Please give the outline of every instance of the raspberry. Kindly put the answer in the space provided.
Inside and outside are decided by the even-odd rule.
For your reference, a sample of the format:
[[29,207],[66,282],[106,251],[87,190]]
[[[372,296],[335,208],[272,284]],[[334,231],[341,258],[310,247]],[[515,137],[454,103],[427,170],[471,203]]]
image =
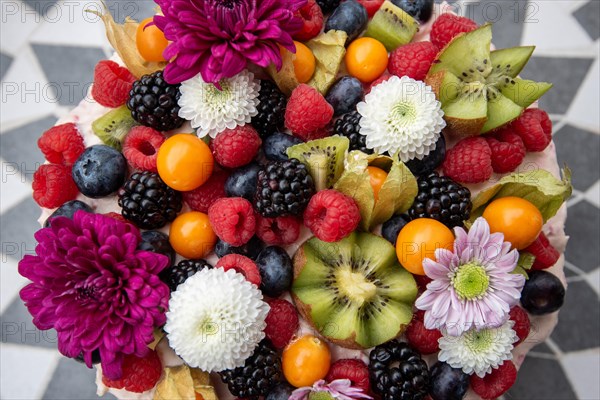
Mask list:
[[433,281],[432,280],[432,279],[425,275],[413,275],[414,278],[417,284],[419,291],[425,291],[426,289],[427,284],[428,284]]
[[264,330],[266,336],[271,342],[275,348],[282,349],[289,343],[299,327],[299,320],[297,312],[294,306],[288,301],[281,299],[273,299],[268,302],[270,309],[265,321],[267,326]]
[[60,206],[66,202],[75,199],[79,192],[73,180],[71,173],[71,168],[66,166],[54,164],[45,164],[40,166],[34,174],[32,186],[33,190],[33,198],[39,206],[46,208],[55,208]]
[[529,252],[535,256],[535,260],[532,269],[536,270],[540,270],[549,268],[556,264],[560,256],[560,254],[550,243],[545,234],[541,232],[537,239],[529,246],[522,251]]
[[246,165],[253,160],[261,146],[262,142],[259,135],[253,127],[248,124],[243,126],[239,126],[234,129],[228,129],[218,134],[216,138],[211,141],[211,149],[216,161],[225,168],[235,168]]
[[424,320],[424,311],[419,310],[415,313],[411,322],[408,326],[405,333],[408,343],[423,355],[433,354],[439,351],[438,339],[443,336],[440,331],[436,329],[432,330],[426,329],[423,322]]
[[379,10],[384,2],[384,0],[357,0],[367,11],[369,18],[373,17],[375,13]]
[[430,68],[432,63],[438,54],[438,50],[436,46],[429,41],[411,43],[400,47],[390,53],[390,59],[388,67],[389,72],[400,77],[407,76],[416,80],[424,80]]
[[68,165],[72,165],[83,152],[85,148],[83,138],[79,133],[75,124],[71,123],[64,124],[55,126],[44,132],[38,140],[38,146],[46,158],[50,163]]
[[539,152],[544,150],[550,143],[552,139],[552,123],[547,113],[540,109],[527,109],[519,118],[512,123],[512,126],[517,134],[521,137],[527,150],[531,152]]
[[237,254],[229,254],[219,259],[214,268],[222,268],[226,271],[232,269],[235,271],[244,275],[245,279],[251,283],[255,284],[256,286],[260,286],[261,282],[261,277],[257,266],[251,259],[245,256]]
[[166,138],[159,132],[151,128],[142,126],[136,126],[128,133],[124,141],[123,148],[123,154],[131,166],[136,170],[145,171],[157,172],[157,162],[158,150]]
[[216,200],[210,207],[208,211],[208,216],[212,227],[216,235],[222,240],[235,247],[241,246],[249,241],[255,233],[256,223],[253,208],[250,202],[243,198],[238,197],[236,198],[224,198]]
[[258,215],[257,220],[256,235],[264,242],[268,245],[288,245],[293,243],[298,239],[300,232],[300,222],[296,217],[290,216],[284,216],[273,218],[269,218]]
[[478,27],[474,21],[468,18],[454,15],[446,13],[441,15],[433,24],[431,29],[430,38],[431,42],[440,50],[448,44],[456,36],[461,33],[473,31]]
[[492,169],[497,173],[504,173],[513,172],[522,162],[526,154],[526,149],[521,137],[508,127],[491,136],[486,137],[491,153]]
[[112,380],[103,375],[102,381],[107,387],[118,389],[124,389],[131,392],[140,393],[147,391],[153,388],[161,377],[163,368],[157,352],[151,349],[145,357],[138,357],[134,355],[125,355],[122,364],[122,378],[117,380]]
[[482,137],[471,137],[462,140],[454,147],[447,151],[446,158],[443,164],[443,170],[445,175],[456,181],[463,183],[476,183],[483,182],[489,179],[493,172],[491,157],[491,150],[486,140]]
[[326,242],[336,242],[347,236],[356,229],[360,221],[360,215],[358,207],[353,199],[335,190],[322,190],[312,197],[304,213],[304,223],[312,232],[319,239]]
[[337,379],[348,379],[352,382],[352,386],[362,389],[364,394],[368,394],[370,386],[369,370],[366,364],[362,361],[358,359],[340,359],[332,364],[326,377],[326,381],[330,382]]
[[390,73],[385,72],[384,74],[368,85],[366,85],[365,95],[370,93],[373,88],[381,83],[385,82],[386,81],[394,75],[388,74]]
[[323,131],[331,120],[334,112],[333,108],[317,90],[305,84],[301,84],[293,91],[288,103],[285,114],[285,124],[287,128],[291,130],[294,135],[305,141],[314,139],[318,136],[322,137],[327,136]]
[[126,103],[132,86],[136,79],[127,69],[110,60],[103,60],[98,63],[95,68],[94,78],[94,82],[91,93],[95,101],[106,107],[116,108]]
[[471,377],[471,385],[476,394],[480,396],[484,399],[495,399],[503,394],[511,388],[515,382],[517,377],[517,371],[515,366],[512,361],[506,360],[503,364],[489,374],[487,374],[483,379],[474,374]]
[[113,212],[110,212],[102,214],[108,217],[112,218],[116,220],[124,223],[133,224],[119,213]]
[[184,201],[189,205],[192,210],[207,213],[212,204],[219,199],[227,197],[225,190],[225,184],[230,174],[226,171],[220,170],[216,170],[204,184],[196,189],[187,192],[183,192]]
[[518,337],[518,341],[513,344],[515,347],[526,339],[530,332],[530,320],[528,315],[524,309],[518,306],[514,306],[510,311],[510,319],[515,322],[515,323],[512,329],[515,331]]
[[315,0],[310,0],[296,13],[296,17],[302,18],[303,26],[298,32],[293,35],[294,39],[301,41],[306,41],[312,39],[320,33],[324,23],[324,17],[321,9]]

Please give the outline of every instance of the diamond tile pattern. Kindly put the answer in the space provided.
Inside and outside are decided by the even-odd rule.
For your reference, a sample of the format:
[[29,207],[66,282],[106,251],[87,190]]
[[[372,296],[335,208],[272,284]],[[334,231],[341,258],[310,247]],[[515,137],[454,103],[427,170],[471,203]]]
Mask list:
[[[535,347],[522,366],[517,383],[505,397],[509,399],[600,399],[600,388],[597,378],[600,356],[598,309],[599,303],[600,249],[598,245],[600,234],[600,161],[600,125],[597,108],[588,105],[598,103],[592,63],[598,63],[599,11],[598,0],[548,1],[451,1],[462,13],[480,22],[494,20],[494,42],[500,48],[523,44],[536,44],[540,50],[523,72],[523,78],[554,82],[555,88],[541,100],[541,106],[553,115],[559,162],[567,162],[573,170],[576,193],[569,203],[569,217],[566,228],[571,237],[566,254],[568,266],[565,270],[570,285],[558,325],[550,340]],[[22,13],[3,20],[0,59],[0,77],[13,88],[30,90],[37,83],[56,91],[58,96],[46,96],[39,102],[18,92],[2,100],[0,159],[2,166],[2,197],[0,226],[2,237],[2,282],[23,282],[17,275],[16,263],[25,254],[34,250],[39,209],[27,193],[35,167],[44,159],[35,144],[41,133],[55,123],[56,117],[83,98],[97,61],[105,57],[106,42],[99,43],[96,33],[74,40],[75,30],[85,28],[86,21],[53,18],[57,8],[65,9],[67,0],[11,0]],[[18,290],[3,291],[2,301],[1,374],[0,399],[95,399],[94,373],[75,361],[59,357],[52,332],[41,333],[33,327],[30,316],[18,297]],[[106,0],[117,21],[123,21],[128,14],[138,21],[153,14],[155,5],[151,0]],[[575,52],[566,52],[575,42]],[[537,8],[537,15],[526,14]],[[99,28],[90,21],[90,29]],[[579,97],[576,107],[571,104]]]

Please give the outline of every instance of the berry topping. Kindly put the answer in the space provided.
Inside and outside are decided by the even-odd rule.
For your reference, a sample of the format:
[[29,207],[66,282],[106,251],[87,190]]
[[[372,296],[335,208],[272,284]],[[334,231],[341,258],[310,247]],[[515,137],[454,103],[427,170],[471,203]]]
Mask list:
[[326,380],[330,382],[339,379],[349,379],[354,387],[362,389],[364,394],[368,393],[370,389],[369,370],[367,365],[362,361],[358,359],[340,359],[332,364],[326,377]]
[[73,180],[71,173],[71,168],[62,165],[52,164],[45,164],[40,166],[33,176],[33,181],[32,185],[33,191],[33,197],[37,204],[45,208],[56,208],[68,201],[73,200],[78,196],[78,189]]
[[529,335],[531,326],[529,317],[523,308],[518,306],[514,306],[510,311],[510,319],[515,322],[512,328],[516,333],[518,337],[518,341],[513,344],[516,346],[523,342]]
[[541,232],[535,241],[522,251],[524,251],[532,254],[535,256],[535,260],[531,269],[540,270],[549,268],[556,264],[560,256],[560,254],[550,243],[545,234]]
[[349,74],[354,77],[365,83],[371,82],[380,77],[386,70],[389,62],[388,53],[385,46],[379,41],[370,37],[363,37],[353,41],[348,47],[345,57],[345,63]]
[[282,364],[284,376],[289,383],[297,387],[311,386],[317,381],[324,378],[327,374],[330,367],[331,358],[331,354],[326,342],[312,335],[305,335],[289,344],[282,353]]
[[123,154],[129,163],[135,170],[157,172],[157,164],[158,150],[166,138],[159,132],[151,128],[140,126],[136,126],[129,132],[124,141],[123,146]]
[[429,174],[438,168],[443,162],[446,156],[446,141],[444,135],[440,135],[436,145],[435,149],[431,150],[428,155],[419,160],[418,158],[414,158],[405,163],[410,170],[416,177]]
[[149,350],[146,356],[142,357],[138,357],[134,355],[125,355],[123,359],[122,368],[122,377],[117,380],[111,380],[104,375],[101,380],[107,387],[118,389],[124,389],[130,392],[141,393],[149,390],[153,388],[161,377],[163,368],[157,352],[153,350]]
[[269,80],[260,80],[260,89],[258,98],[259,102],[257,106],[257,115],[253,117],[251,123],[261,136],[265,136],[277,131],[284,126],[284,118],[287,101],[286,96],[282,93],[274,82]]
[[272,161],[288,161],[287,150],[290,147],[303,143],[301,140],[294,136],[285,133],[275,132],[274,133],[266,137],[263,142],[263,151],[266,158]]
[[437,47],[430,42],[426,41],[424,42],[415,42],[399,47],[390,54],[388,69],[391,74],[401,77],[406,75],[416,80],[424,80],[438,52]]
[[543,217],[539,209],[532,203],[520,197],[507,196],[495,199],[486,206],[482,216],[485,218],[489,225],[491,233],[501,232],[505,238],[503,240],[511,243],[513,248],[521,250],[533,243],[540,233],[544,222]]
[[140,22],[137,29],[135,44],[140,54],[146,61],[155,62],[164,62],[165,60],[163,54],[169,43],[164,34],[155,24],[150,24],[154,21],[154,17],[149,17]]
[[[80,210],[90,213],[94,213],[90,206],[83,202],[78,200],[73,200],[67,202],[63,204],[52,213],[46,220],[44,224],[44,228],[51,226],[51,220],[56,217],[60,216],[65,217],[72,219],[75,213]],[[121,214],[116,214],[119,215],[121,218]]]
[[392,74],[385,72],[380,76],[380,77],[372,82],[368,85],[366,85],[367,87],[365,91],[365,95],[366,94],[370,93],[373,88],[378,85],[386,81],[393,76]]
[[55,126],[44,132],[38,140],[38,146],[48,161],[55,164],[71,165],[75,163],[78,158],[83,152],[85,148],[83,140],[75,124],[71,123],[64,124]]
[[419,310],[414,314],[413,319],[410,324],[409,324],[405,333],[408,343],[414,348],[422,354],[426,355],[435,353],[439,351],[438,339],[443,336],[440,331],[436,329],[432,330],[424,328],[424,311]]
[[447,151],[446,158],[443,164],[443,173],[458,182],[465,183],[479,183],[488,180],[492,175],[493,171],[491,157],[491,150],[486,140],[482,137],[472,137],[461,140],[456,146]]
[[316,237],[325,242],[336,242],[346,237],[357,228],[360,221],[360,214],[359,209],[354,199],[339,192],[334,190],[322,190],[312,197],[304,213],[304,223]]
[[373,17],[376,12],[380,9],[385,0],[357,0],[366,10],[368,14],[369,18]]
[[293,243],[299,238],[301,222],[295,216],[286,216],[271,218],[263,217],[259,215],[257,218],[257,224],[256,235],[264,242],[268,245],[288,245]]
[[226,197],[225,184],[229,176],[228,172],[217,169],[203,185],[191,191],[183,192],[183,198],[185,202],[192,210],[207,213],[211,205],[220,198]]
[[271,342],[275,348],[282,349],[289,343],[299,327],[299,320],[297,312],[294,306],[288,301],[281,299],[273,299],[268,302],[270,309],[265,321],[266,323],[266,327],[264,331],[266,336]]
[[[151,231],[145,231],[141,233],[141,241],[138,245],[137,249],[140,250],[149,251],[167,256],[169,258],[169,262],[168,266],[172,266],[175,261],[175,252],[170,243],[168,235],[162,232],[149,230]],[[127,222],[122,215],[114,213],[119,216],[125,221],[122,222]]]
[[405,214],[400,214],[392,217],[382,225],[382,236],[391,243],[391,244],[395,246],[399,234],[402,228],[410,221],[410,217]]
[[341,0],[315,0],[318,5],[322,10],[323,14],[327,14],[331,12],[335,9],[340,5]]
[[127,163],[122,153],[109,146],[103,145],[95,145],[85,149],[73,166],[72,171],[73,180],[81,193],[90,198],[101,198],[117,191],[123,184],[127,175]]
[[318,3],[314,0],[308,0],[306,4],[296,13],[296,16],[302,19],[303,25],[301,29],[293,35],[293,38],[300,41],[307,41],[318,35],[323,27],[324,21],[323,13]]
[[307,83],[311,79],[314,74],[316,66],[316,60],[314,55],[311,49],[307,46],[300,42],[294,41],[294,44],[296,48],[295,56],[293,59],[293,64],[295,76],[299,83]]
[[433,11],[434,0],[390,0],[395,4],[417,20],[422,23],[427,22],[431,18]]
[[228,254],[238,254],[246,256],[253,260],[255,260],[263,249],[264,245],[258,237],[254,236],[245,244],[241,246],[233,246],[230,244],[219,239],[217,241],[214,249],[215,253],[218,257],[222,257]]
[[96,65],[94,75],[94,83],[92,87],[91,93],[94,100],[103,106],[107,107],[116,108],[126,103],[128,99],[131,88],[136,79],[127,69],[110,60],[103,60]]
[[453,368],[447,363],[439,361],[432,366],[430,371],[431,381],[429,394],[433,400],[459,400],[463,399],[469,387],[470,380],[470,376],[462,371],[460,368]]
[[177,214],[182,209],[182,198],[180,193],[175,191],[166,185],[161,179],[158,174],[147,171],[135,173],[130,177],[119,191],[118,195],[119,197],[118,203],[122,210],[122,215],[140,228],[145,229],[157,229],[162,227],[176,218]]
[[524,309],[532,315],[543,315],[555,312],[564,304],[565,288],[560,280],[553,274],[547,271],[534,270],[529,272],[529,278],[526,282],[521,293],[521,303]]
[[349,151],[359,150],[366,154],[372,154],[373,150],[366,147],[366,136],[360,134],[360,124],[361,116],[357,111],[353,111],[346,114],[337,119],[334,126],[334,133],[348,138],[350,142]]
[[229,254],[219,259],[215,267],[218,268],[222,268],[226,271],[232,269],[238,273],[243,274],[246,280],[258,286],[261,284],[261,276],[256,264],[250,258],[237,254]]
[[334,109],[334,116],[350,113],[352,111],[356,110],[356,105],[364,98],[364,91],[362,83],[357,78],[346,76],[344,76],[337,81],[329,90],[325,98],[328,103],[331,104]]
[[256,260],[256,263],[261,275],[262,283],[260,289],[266,295],[273,298],[281,296],[284,292],[289,290],[291,286],[293,278],[293,267],[291,258],[283,248],[276,246],[269,246],[260,252]]
[[182,260],[176,265],[163,270],[160,275],[161,280],[167,284],[171,291],[175,291],[179,285],[185,282],[190,277],[196,273],[206,268],[213,268],[209,263],[202,259],[197,259],[195,260]]
[[471,375],[471,386],[476,394],[480,396],[484,399],[495,399],[509,390],[515,382],[517,377],[517,370],[512,361],[507,360],[496,369],[492,370],[492,373],[488,374],[483,378],[481,378],[476,375]]
[[477,29],[477,24],[472,20],[468,18],[454,15],[452,14],[446,13],[439,16],[433,24],[430,35],[431,41],[440,51],[443,48],[455,37],[461,33],[473,31],[473,30]]
[[285,126],[292,131],[294,135],[305,141],[316,139],[324,136],[324,129],[331,120],[334,112],[333,108],[316,89],[302,83],[293,91],[286,108],[285,115]]
[[552,139],[552,123],[548,115],[544,110],[538,109],[527,109],[519,118],[512,123],[512,127],[515,131],[522,139],[528,152],[538,152],[542,151],[548,146]]
[[191,259],[198,259],[206,257],[213,249],[218,238],[212,230],[208,216],[204,213],[193,211],[180,214],[173,222],[170,227],[169,236],[170,242],[177,253],[186,258]]
[[256,130],[249,125],[239,126],[234,129],[227,129],[219,134],[211,142],[210,146],[216,161],[222,166],[228,168],[236,168],[248,164],[253,160],[261,146],[262,142]]
[[248,242],[254,236],[256,229],[256,220],[252,206],[247,199],[239,198],[225,198],[219,199],[212,204],[208,211],[209,220],[216,235],[222,240],[234,246],[240,246]]
[[522,139],[512,130],[507,128],[502,130],[495,134],[486,138],[491,151],[491,161],[494,172],[499,173],[504,173],[513,172],[522,162],[526,153],[526,149]]

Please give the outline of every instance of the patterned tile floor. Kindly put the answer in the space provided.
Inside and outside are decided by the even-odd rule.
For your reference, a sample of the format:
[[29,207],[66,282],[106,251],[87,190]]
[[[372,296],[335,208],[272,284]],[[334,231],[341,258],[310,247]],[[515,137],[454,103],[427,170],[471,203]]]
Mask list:
[[[110,54],[101,23],[95,16],[86,13],[85,9],[99,9],[98,1],[2,0],[0,4],[0,69],[2,105],[0,110],[1,206],[1,272],[0,302],[1,326],[0,399],[96,399],[92,372],[74,361],[61,358],[56,350],[56,336],[51,332],[39,332],[33,326],[30,317],[18,298],[18,290],[26,283],[17,273],[17,261],[35,248],[32,233],[37,229],[38,208],[31,199],[31,176],[43,159],[35,144],[40,134],[84,97],[96,62]],[[556,86],[542,101],[542,106],[552,114],[560,162],[570,165],[574,173],[575,194],[569,202],[568,233],[571,237],[566,254],[569,288],[558,326],[548,341],[536,347],[524,363],[517,384],[505,398],[512,399],[600,399],[600,326],[599,304],[600,282],[600,165],[599,76],[600,0],[572,1],[540,0],[497,1],[454,1],[461,12],[480,22],[490,20],[494,22],[494,41],[499,48],[520,43],[537,45],[537,50],[523,76],[553,82]],[[139,20],[152,14],[153,4],[150,0],[128,1],[106,1],[118,21],[129,15]]]

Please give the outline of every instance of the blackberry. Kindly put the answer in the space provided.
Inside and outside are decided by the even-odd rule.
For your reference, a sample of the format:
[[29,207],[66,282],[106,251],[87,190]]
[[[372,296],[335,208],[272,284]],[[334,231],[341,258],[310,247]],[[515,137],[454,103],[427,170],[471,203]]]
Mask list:
[[201,258],[196,260],[182,260],[176,265],[166,269],[161,272],[160,275],[161,280],[168,285],[171,291],[175,291],[179,285],[185,282],[190,277],[196,273],[206,268],[212,269],[214,267]]
[[179,89],[180,85],[172,85],[167,83],[164,78],[162,70],[150,74],[142,76],[138,81],[134,82],[127,102],[127,106],[131,112],[133,118],[141,124],[150,127],[159,131],[168,131],[181,127],[185,121],[178,115],[180,108],[178,104],[181,94]]
[[[369,370],[371,386],[374,392],[380,395],[382,400],[420,400],[425,398],[427,394],[430,380],[429,370],[427,365],[420,355],[406,343],[394,340],[376,347],[370,354]],[[397,364],[397,366],[391,366]]]
[[127,219],[131,221],[140,228],[145,229],[157,229],[162,227],[168,223],[173,221],[182,207],[182,198],[181,193],[174,190],[166,185],[161,179],[158,174],[146,171],[133,174],[125,183],[118,193],[118,204],[122,209],[121,213]]
[[287,102],[286,96],[282,93],[274,82],[267,80],[261,80],[261,86],[259,94],[259,103],[257,107],[258,114],[252,118],[252,125],[262,137],[269,135],[279,130],[284,126],[284,118]]
[[472,207],[471,196],[469,189],[444,176],[440,177],[437,172],[433,172],[428,175],[418,178],[418,194],[412,206],[408,212],[411,219],[424,218],[431,218],[439,221],[450,228],[461,226],[465,220],[469,219]]
[[345,114],[336,120],[334,127],[334,133],[348,138],[350,142],[350,151],[355,150],[359,150],[367,154],[372,154],[374,150],[366,148],[366,136],[360,134],[360,126],[359,124],[362,117],[357,111],[352,111],[352,112]]
[[258,178],[257,191],[255,195],[255,208],[262,215],[266,217],[275,217],[287,215],[298,215],[302,213],[315,191],[314,182],[305,165],[301,163],[296,159],[291,159],[286,161],[275,161],[267,164],[258,172]]
[[331,12],[336,8],[338,7],[341,1],[342,0],[316,0],[317,3],[320,7],[323,13],[323,14],[327,14]]
[[280,357],[267,341],[259,343],[254,352],[245,362],[243,366],[230,370],[219,372],[221,379],[228,387],[231,394],[240,398],[255,398],[268,394],[270,390],[282,380],[282,374]]

